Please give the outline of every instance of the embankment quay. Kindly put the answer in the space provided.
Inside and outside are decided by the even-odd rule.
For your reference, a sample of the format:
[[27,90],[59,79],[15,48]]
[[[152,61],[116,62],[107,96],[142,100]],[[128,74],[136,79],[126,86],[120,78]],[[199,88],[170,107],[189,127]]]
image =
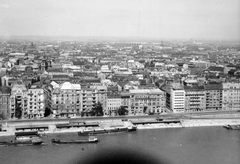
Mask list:
[[45,134],[50,133],[56,133],[77,132],[86,129],[102,128],[116,126],[126,126],[133,125],[138,127],[138,129],[144,129],[167,128],[180,128],[189,127],[212,126],[216,126],[233,125],[240,124],[240,112],[222,112],[215,115],[212,111],[207,113],[195,114],[167,114],[159,115],[143,116],[105,117],[89,117],[73,118],[51,119],[29,120],[21,120],[1,121],[1,129],[0,136],[5,136],[14,135],[15,132],[36,130],[40,132]]
[[239,110],[236,110],[232,111],[223,111],[211,112],[191,113],[167,113],[159,115],[144,115],[120,116],[102,117],[104,116],[92,117],[85,117],[65,118],[57,118],[59,119],[53,118],[34,119],[30,119],[24,120],[25,119],[13,120],[0,120],[0,124],[13,123],[19,124],[23,124],[30,123],[28,124],[35,123],[47,123],[45,124],[52,123],[59,123],[67,121],[106,121],[121,120],[126,119],[130,120],[149,119],[163,118],[164,119],[173,119],[190,118],[197,117],[201,118],[206,117],[231,117],[240,116],[240,112]]

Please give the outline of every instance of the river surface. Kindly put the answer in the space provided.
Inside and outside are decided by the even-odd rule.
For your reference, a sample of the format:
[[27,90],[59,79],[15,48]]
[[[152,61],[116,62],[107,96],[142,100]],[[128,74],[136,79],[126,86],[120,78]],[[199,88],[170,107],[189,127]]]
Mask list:
[[[142,164],[140,163],[174,164],[240,164],[240,131],[228,130],[222,127],[195,127],[193,128],[159,129],[137,130],[139,131],[128,133],[123,133],[98,136],[100,143],[82,144],[54,145],[50,142],[50,138],[71,139],[87,138],[74,133],[56,134],[47,135],[49,136],[42,139],[49,144],[46,146],[21,146],[17,147],[13,146],[5,147],[0,147],[0,164],[58,164],[79,163],[83,164],[108,163],[135,163]],[[8,140],[12,139],[9,137],[0,137],[0,141]]]

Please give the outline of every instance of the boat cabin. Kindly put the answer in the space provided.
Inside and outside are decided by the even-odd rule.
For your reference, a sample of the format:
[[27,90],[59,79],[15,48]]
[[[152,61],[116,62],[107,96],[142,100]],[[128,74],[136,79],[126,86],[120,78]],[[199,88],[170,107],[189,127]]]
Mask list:
[[19,137],[26,136],[30,137],[33,136],[34,137],[35,136],[39,136],[39,135],[38,131],[25,131],[21,132],[15,132],[15,137]]

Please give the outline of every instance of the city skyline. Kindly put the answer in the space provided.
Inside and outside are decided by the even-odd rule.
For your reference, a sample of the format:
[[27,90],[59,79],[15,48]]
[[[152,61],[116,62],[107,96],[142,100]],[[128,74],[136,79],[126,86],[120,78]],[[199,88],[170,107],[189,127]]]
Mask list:
[[0,0],[0,36],[68,36],[107,37],[123,37],[146,38],[163,39],[161,38],[176,39],[191,39],[240,40],[240,21],[239,17],[240,13],[240,0],[233,0],[229,1],[225,0],[183,0],[179,1],[175,0],[154,0],[150,2],[145,0],[119,1],[102,0],[98,1],[91,0],[89,1],[76,1],[74,0],[70,2],[65,0],[37,1],[24,0],[20,1],[9,0],[8,1]]

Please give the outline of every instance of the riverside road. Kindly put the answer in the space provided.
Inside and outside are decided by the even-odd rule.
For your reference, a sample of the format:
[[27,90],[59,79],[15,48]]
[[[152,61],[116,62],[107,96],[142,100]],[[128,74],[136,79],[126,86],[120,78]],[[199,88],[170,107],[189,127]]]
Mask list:
[[1,119],[0,124],[12,124],[10,123],[18,124],[27,123],[37,123],[35,124],[42,123],[46,123],[44,124],[51,123],[55,123],[70,122],[68,121],[75,122],[85,122],[90,121],[88,122],[99,121],[109,121],[128,120],[146,120],[159,118],[164,119],[232,119],[232,118],[236,119],[240,118],[240,112],[236,110],[237,111],[225,111],[211,112],[191,113],[172,113],[157,115],[144,115],[124,116],[116,116],[106,117],[102,116],[92,117],[86,117],[66,118],[49,118],[35,119],[31,119],[23,120],[25,119],[19,120],[2,120]]

